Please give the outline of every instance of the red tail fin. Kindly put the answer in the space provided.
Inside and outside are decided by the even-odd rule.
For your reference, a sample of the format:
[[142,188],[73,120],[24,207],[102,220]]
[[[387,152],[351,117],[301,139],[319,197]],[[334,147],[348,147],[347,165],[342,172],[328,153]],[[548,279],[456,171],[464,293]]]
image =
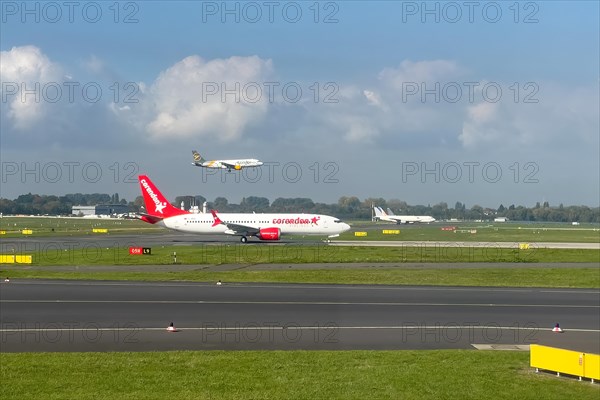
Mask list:
[[146,175],[140,175],[139,178],[140,186],[143,196],[146,210],[148,214],[155,217],[164,218],[185,214],[189,214],[189,212],[172,206]]
[[213,214],[214,221],[212,225],[212,227],[223,223],[217,215],[215,210],[211,210],[212,216]]

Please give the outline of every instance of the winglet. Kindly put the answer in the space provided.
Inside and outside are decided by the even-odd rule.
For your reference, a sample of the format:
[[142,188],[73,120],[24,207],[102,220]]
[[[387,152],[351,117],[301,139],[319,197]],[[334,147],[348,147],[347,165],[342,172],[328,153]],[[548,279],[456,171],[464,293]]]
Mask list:
[[216,212],[216,210],[211,210],[211,214],[213,215],[214,221],[212,225],[212,227],[219,225],[223,223],[217,215]]

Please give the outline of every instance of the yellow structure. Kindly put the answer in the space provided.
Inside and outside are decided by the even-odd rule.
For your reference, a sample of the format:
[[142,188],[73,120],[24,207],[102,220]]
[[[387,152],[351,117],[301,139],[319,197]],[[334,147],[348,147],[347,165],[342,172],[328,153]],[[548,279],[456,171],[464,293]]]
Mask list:
[[93,233],[108,233],[108,229],[104,228],[93,228]]
[[400,230],[382,230],[382,233],[385,234],[400,234]]
[[0,235],[5,235],[6,233],[6,231],[4,230],[0,230]]
[[31,264],[32,262],[32,256],[30,255],[0,255],[0,263],[5,264],[12,264],[16,263],[21,264]]
[[16,255],[15,257],[15,261],[16,263],[27,264],[31,264],[32,262],[32,256],[30,255]]
[[355,235],[356,237],[361,236],[367,236],[367,232],[355,232]]
[[519,245],[519,249],[522,250],[528,250],[530,247],[529,243],[520,243]]
[[24,235],[30,235],[34,232],[30,229],[24,229],[20,232]]
[[5,264],[13,264],[15,261],[15,256],[13,255],[0,255],[0,263]]
[[587,378],[593,380],[600,380],[600,355],[584,353],[545,346],[532,344],[530,347],[530,366],[539,369],[556,372],[558,376],[561,373],[576,376],[580,378]]

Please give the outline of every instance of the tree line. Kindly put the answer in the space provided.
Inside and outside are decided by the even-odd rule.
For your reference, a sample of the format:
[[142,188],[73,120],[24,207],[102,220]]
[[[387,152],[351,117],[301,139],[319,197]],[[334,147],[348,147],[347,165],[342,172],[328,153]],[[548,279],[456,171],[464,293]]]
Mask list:
[[0,198],[0,213],[4,214],[15,215],[23,214],[28,215],[71,215],[73,206],[90,206],[106,204],[119,204],[128,205],[129,203],[124,199],[120,199],[117,193],[112,195],[96,193],[92,194],[84,194],[78,193],[61,196],[49,195],[41,195],[28,193],[19,196],[13,200]]
[[[215,209],[221,212],[268,212],[273,213],[300,212],[332,215],[344,219],[370,219],[372,215],[372,205],[385,209],[389,208],[397,215],[429,215],[439,220],[473,220],[490,221],[501,216],[516,221],[567,222],[600,223],[600,207],[593,208],[586,206],[552,206],[547,202],[537,203],[532,207],[510,205],[506,207],[501,204],[496,208],[483,207],[475,204],[469,208],[462,202],[456,202],[453,208],[442,202],[432,205],[411,205],[398,199],[369,198],[362,200],[355,196],[342,196],[335,204],[318,203],[309,198],[278,198],[271,202],[267,198],[255,196],[244,197],[239,204],[229,203],[226,197],[218,197],[209,202],[204,196],[177,196],[173,206],[189,209],[195,205],[201,210],[205,201],[208,210]],[[128,205],[131,212],[143,211],[143,199],[140,195],[133,201],[129,202],[120,198],[118,194],[68,194],[63,196],[41,195],[28,193],[11,200],[0,198],[0,213],[7,215],[70,215],[74,205],[85,206],[108,204],[121,204]]]

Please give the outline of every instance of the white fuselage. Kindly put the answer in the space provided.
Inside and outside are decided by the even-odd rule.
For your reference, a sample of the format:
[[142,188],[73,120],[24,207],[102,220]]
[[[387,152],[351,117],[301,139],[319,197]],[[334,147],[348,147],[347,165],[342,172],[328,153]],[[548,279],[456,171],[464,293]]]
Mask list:
[[247,213],[217,213],[223,224],[214,225],[214,217],[209,213],[205,214],[187,214],[170,217],[158,222],[157,225],[182,232],[201,234],[220,234],[225,233],[235,235],[243,234],[243,230],[233,231],[225,224],[250,227],[256,229],[279,228],[282,235],[322,235],[329,236],[338,235],[350,229],[349,225],[334,217],[315,214],[269,214]]
[[217,160],[205,161],[199,165],[206,168],[214,168],[229,169],[239,167],[239,168],[254,167],[258,167],[263,165],[263,163],[256,159],[236,159],[232,160]]
[[427,223],[434,222],[435,218],[428,216],[419,216],[401,215],[387,216],[379,216],[380,219],[386,221],[395,222],[399,224],[404,223]]

